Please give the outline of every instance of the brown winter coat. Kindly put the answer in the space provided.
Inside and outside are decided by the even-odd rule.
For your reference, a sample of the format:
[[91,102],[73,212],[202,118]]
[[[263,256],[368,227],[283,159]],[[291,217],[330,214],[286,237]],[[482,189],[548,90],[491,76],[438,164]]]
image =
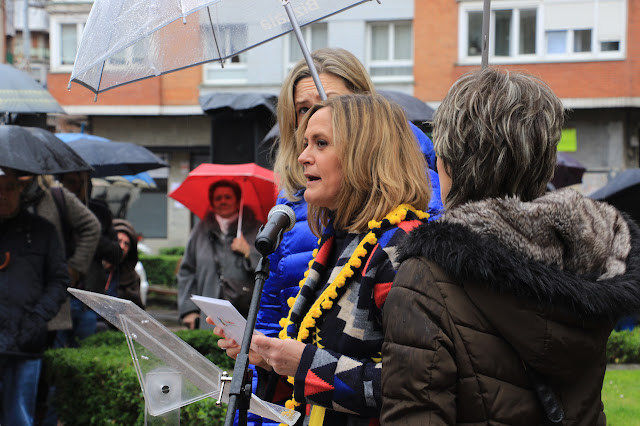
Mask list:
[[467,204],[445,214],[442,220],[421,226],[409,236],[402,255],[404,259],[385,304],[382,382],[383,394],[382,423],[409,425],[545,425],[545,415],[525,367],[541,378],[536,381],[556,393],[564,411],[563,425],[606,425],[600,394],[606,366],[605,350],[608,337],[618,317],[640,310],[640,232],[635,224],[628,222],[612,207],[586,199],[572,191],[560,191],[526,204],[515,200],[490,200]]

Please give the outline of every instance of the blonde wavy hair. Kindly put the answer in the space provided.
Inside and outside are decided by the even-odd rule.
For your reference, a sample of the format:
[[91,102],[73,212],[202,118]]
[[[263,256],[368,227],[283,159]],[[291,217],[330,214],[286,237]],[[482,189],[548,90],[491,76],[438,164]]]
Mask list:
[[426,210],[431,196],[431,188],[427,172],[427,164],[401,107],[379,95],[363,94],[336,96],[313,106],[304,117],[296,133],[296,146],[298,154],[304,150],[304,135],[310,118],[321,108],[331,108],[333,140],[338,151],[343,174],[342,184],[338,192],[335,211],[308,204],[308,223],[313,233],[319,237],[333,216],[335,229],[344,229],[349,232],[360,233],[367,231],[369,220],[380,220],[400,204],[409,204],[420,210]]
[[[306,186],[306,181],[297,160],[300,153],[297,149],[295,142],[295,131],[298,126],[294,100],[296,85],[301,79],[312,76],[306,62],[303,58],[292,69],[283,83],[279,96],[277,108],[277,114],[280,133],[274,165],[274,172],[279,178],[279,185],[286,198],[296,202],[299,198],[294,195]],[[342,79],[348,90],[354,93],[375,93],[375,88],[365,68],[355,55],[344,49],[336,48],[323,48],[310,53],[318,74],[331,74]]]
[[448,209],[467,202],[493,197],[517,196],[524,201],[530,201],[542,195],[555,170],[557,146],[560,139],[565,116],[562,102],[543,81],[533,76],[517,72],[501,71],[494,67],[465,74],[456,81],[435,113],[433,123],[433,141],[436,155],[441,158],[447,173],[451,178],[451,189],[444,203]]

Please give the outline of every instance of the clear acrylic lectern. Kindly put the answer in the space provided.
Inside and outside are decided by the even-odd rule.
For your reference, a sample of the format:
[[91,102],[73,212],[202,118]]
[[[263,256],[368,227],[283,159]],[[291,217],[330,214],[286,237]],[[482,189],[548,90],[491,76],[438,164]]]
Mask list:
[[[76,289],[68,288],[68,291],[124,333],[126,338],[145,400],[145,423],[150,426],[155,424],[178,425],[180,420],[180,407],[209,397],[216,398],[218,402],[228,402],[228,393],[230,378],[219,368],[142,309],[130,301],[100,294]],[[249,410],[254,414],[291,425],[295,423],[300,414],[281,406],[263,401],[252,394]]]

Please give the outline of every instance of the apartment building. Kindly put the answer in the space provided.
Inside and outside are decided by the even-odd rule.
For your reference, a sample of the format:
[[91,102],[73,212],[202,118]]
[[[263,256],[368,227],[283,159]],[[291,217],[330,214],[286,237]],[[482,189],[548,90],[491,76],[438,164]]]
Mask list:
[[[0,0],[0,7],[0,28],[4,34],[3,42],[0,51],[3,62],[19,65],[28,72],[38,81],[46,83],[47,72],[49,59],[49,21],[45,8],[46,0],[37,0],[26,3],[22,0]],[[25,56],[25,44],[30,46]],[[29,31],[25,34],[25,21]]]
[[[587,167],[582,189],[587,193],[603,185],[608,177],[625,168],[639,166],[640,100],[640,0],[492,0],[491,5],[491,27],[489,37],[489,65],[508,69],[525,71],[545,80],[570,110],[560,149],[569,152]],[[435,107],[442,100],[451,84],[462,74],[481,65],[482,0],[416,0],[414,23],[415,42],[414,57],[415,95]]]

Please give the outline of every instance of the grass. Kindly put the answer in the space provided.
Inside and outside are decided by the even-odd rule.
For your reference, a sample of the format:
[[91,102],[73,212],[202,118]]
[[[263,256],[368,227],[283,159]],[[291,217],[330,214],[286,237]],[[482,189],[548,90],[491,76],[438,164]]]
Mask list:
[[608,426],[640,426],[640,370],[636,369],[632,370],[607,370],[604,380],[602,395]]

